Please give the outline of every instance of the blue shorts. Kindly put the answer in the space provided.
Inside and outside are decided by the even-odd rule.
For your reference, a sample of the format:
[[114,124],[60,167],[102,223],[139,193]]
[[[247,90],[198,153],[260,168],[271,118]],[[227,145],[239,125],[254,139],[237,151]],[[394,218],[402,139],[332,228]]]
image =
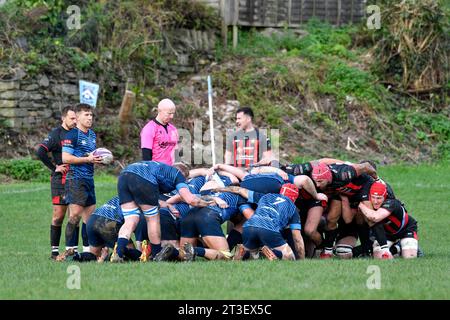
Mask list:
[[120,174],[118,180],[118,193],[120,205],[129,202],[134,202],[138,205],[145,205],[158,206],[159,192],[158,186],[153,184],[141,177],[133,173],[125,172]]
[[160,211],[161,238],[161,240],[179,240],[180,238],[180,224],[179,219],[173,216],[167,208],[161,208]]
[[180,229],[181,227],[181,237],[190,238],[196,238],[200,236],[216,236],[225,237],[221,226],[223,222],[222,218],[218,212],[208,207],[202,208],[196,208],[191,210],[187,216],[182,219]]
[[253,175],[249,178],[243,180],[240,184],[240,186],[249,190],[261,193],[279,193],[280,189],[283,184],[281,177],[277,179],[273,177],[261,175],[253,176]]
[[81,206],[86,207],[96,204],[96,199],[94,183],[94,179],[87,179],[82,178],[78,179],[70,179],[66,180],[65,187],[65,199],[68,204],[76,204]]
[[254,227],[248,226],[250,227],[244,227],[242,236],[243,238],[243,244],[246,248],[250,250],[254,250],[260,248],[265,245],[270,248],[274,248],[285,245],[286,243],[285,239],[282,236],[280,232],[276,232],[268,230],[263,228]]
[[89,245],[93,247],[102,247],[107,246],[113,248],[116,241],[117,241],[118,235],[121,225],[116,221],[100,216],[92,214],[89,218],[87,224],[87,233],[88,237]]

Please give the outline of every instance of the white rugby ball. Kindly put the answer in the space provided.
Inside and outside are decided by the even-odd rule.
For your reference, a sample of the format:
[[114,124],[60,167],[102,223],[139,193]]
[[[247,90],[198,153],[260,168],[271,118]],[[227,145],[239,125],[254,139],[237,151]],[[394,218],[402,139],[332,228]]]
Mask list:
[[105,148],[97,148],[93,153],[94,156],[101,156],[102,158],[102,163],[105,164],[110,164],[113,160],[113,155],[111,151]]

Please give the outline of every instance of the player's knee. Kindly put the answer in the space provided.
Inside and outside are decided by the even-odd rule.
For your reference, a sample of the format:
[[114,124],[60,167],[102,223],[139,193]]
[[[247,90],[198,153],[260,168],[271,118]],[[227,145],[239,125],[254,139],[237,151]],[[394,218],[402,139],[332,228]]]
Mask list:
[[343,259],[351,259],[353,256],[352,249],[354,248],[350,245],[342,244],[338,244],[336,247],[336,254],[338,258]]
[[310,237],[311,238],[316,231],[317,229],[311,226],[307,225],[306,224],[304,231],[306,236]]

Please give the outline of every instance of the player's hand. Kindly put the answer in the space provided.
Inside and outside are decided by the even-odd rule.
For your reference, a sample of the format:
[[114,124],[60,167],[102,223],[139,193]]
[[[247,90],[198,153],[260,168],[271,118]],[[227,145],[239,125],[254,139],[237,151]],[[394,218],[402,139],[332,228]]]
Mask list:
[[323,201],[328,202],[328,198],[327,195],[326,195],[323,193],[317,193],[317,195],[316,199],[320,201]]
[[217,205],[218,206],[223,209],[228,208],[228,204],[222,199],[218,197],[215,197],[213,198],[215,202]]
[[99,164],[101,164],[103,162],[103,158],[100,156],[94,156],[93,153],[89,153],[87,157],[88,163]]
[[63,174],[63,175],[67,173],[68,169],[69,169],[67,164],[63,164],[61,165],[57,165],[55,171],[55,172],[59,172]]
[[344,195],[340,195],[341,201],[344,202],[349,202],[348,197]]
[[264,158],[262,159],[254,165],[257,166],[269,166],[271,165],[271,161],[273,161],[269,158]]
[[167,207],[174,216],[178,218],[180,217],[180,213],[179,210],[176,209],[173,205],[169,204],[167,204]]
[[277,174],[283,178],[284,181],[285,179],[285,181],[289,180],[289,178],[288,174],[284,171],[280,169],[277,172]]

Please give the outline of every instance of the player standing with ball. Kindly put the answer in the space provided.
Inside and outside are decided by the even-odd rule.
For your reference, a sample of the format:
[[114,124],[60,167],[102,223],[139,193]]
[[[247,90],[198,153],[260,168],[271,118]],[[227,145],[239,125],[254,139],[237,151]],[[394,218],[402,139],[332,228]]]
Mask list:
[[[69,205],[70,214],[65,232],[66,244],[71,247],[71,239],[73,233],[81,218],[83,221],[82,235],[83,241],[83,250],[89,247],[85,224],[95,208],[96,200],[94,184],[94,164],[103,163],[102,156],[94,156],[93,152],[96,148],[96,134],[91,128],[93,124],[93,112],[92,107],[86,104],[78,104],[75,109],[77,120],[77,126],[67,133],[63,144],[62,153],[62,157],[63,163],[70,164],[70,169],[67,175],[66,188],[66,200]],[[74,254],[71,250],[67,250],[64,253],[58,256],[57,260],[65,260],[66,256]]]

